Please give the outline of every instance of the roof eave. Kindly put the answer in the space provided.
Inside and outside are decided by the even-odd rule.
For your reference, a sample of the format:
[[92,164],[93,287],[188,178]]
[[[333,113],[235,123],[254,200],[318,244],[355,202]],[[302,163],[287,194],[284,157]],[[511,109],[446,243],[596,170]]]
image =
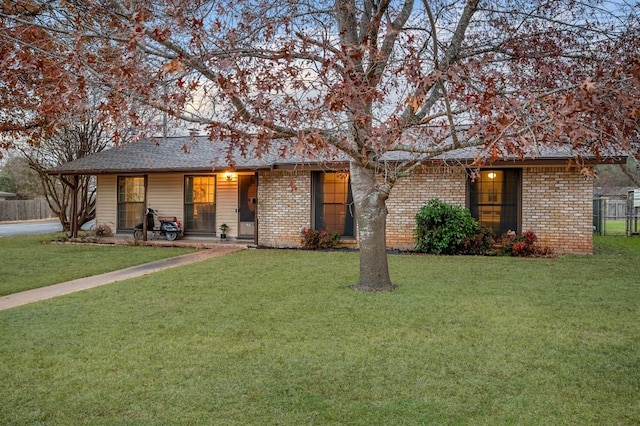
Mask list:
[[[233,171],[240,172],[266,170],[344,170],[350,165],[347,161],[328,162],[298,163],[288,163],[284,162],[271,164],[249,165],[216,168],[212,167],[198,167],[186,168],[182,167],[168,168],[156,168],[134,169],[125,168],[111,169],[52,169],[46,172],[50,175],[63,175],[67,176],[80,175],[134,175],[158,173],[211,173]],[[568,165],[571,158],[565,157],[550,158],[501,160],[486,162],[480,167],[509,167],[532,166],[547,166]],[[434,165],[441,165],[445,164],[469,167],[474,167],[474,159],[467,158],[457,159],[433,159],[427,164]],[[583,164],[591,166],[599,164],[622,164],[626,163],[626,157],[619,156],[598,159],[594,158],[583,159]]]

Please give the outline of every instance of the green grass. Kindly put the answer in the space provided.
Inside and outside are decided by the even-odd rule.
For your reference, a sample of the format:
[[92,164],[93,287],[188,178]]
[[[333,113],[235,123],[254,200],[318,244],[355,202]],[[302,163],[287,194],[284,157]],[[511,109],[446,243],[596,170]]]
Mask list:
[[618,220],[608,219],[604,221],[604,229],[603,233],[607,236],[622,236],[626,235],[626,220]]
[[268,424],[327,424],[398,425],[431,424],[622,425],[640,423],[640,238],[597,238],[595,256],[565,256],[555,259],[536,259],[394,255],[388,259],[397,290],[389,293],[358,293],[347,288],[356,280],[357,255],[353,253],[324,253],[264,250],[246,251],[14,309],[0,312],[0,424],[219,424],[223,425]]
[[18,292],[124,268],[135,265],[188,253],[192,249],[155,247],[94,245],[83,244],[79,245],[51,243],[56,234],[48,235],[32,235],[0,238],[0,258],[2,263],[0,271],[0,296]]

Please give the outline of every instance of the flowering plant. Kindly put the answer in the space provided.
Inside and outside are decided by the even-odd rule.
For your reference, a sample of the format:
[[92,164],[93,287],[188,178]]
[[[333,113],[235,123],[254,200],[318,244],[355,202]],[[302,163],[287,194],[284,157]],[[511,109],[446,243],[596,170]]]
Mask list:
[[536,247],[535,244],[538,240],[537,236],[534,232],[529,230],[524,232],[522,236],[518,236],[514,231],[510,230],[500,238],[501,254],[523,257],[527,257],[545,254],[548,254],[548,249],[541,250]]
[[340,234],[336,232],[330,234],[326,231],[317,231],[308,227],[303,227],[300,232],[302,241],[302,247],[305,249],[326,249],[335,247],[340,241]]

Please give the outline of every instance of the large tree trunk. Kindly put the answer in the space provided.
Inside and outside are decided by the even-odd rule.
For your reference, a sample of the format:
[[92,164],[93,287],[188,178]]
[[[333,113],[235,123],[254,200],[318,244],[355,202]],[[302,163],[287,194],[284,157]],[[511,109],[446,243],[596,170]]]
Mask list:
[[386,201],[388,197],[390,188],[378,185],[374,171],[365,168],[351,161],[350,168],[352,192],[355,204],[355,213],[358,231],[360,251],[360,259],[359,280],[352,288],[364,291],[389,291],[395,288],[390,279],[386,248],[386,220],[387,214]]

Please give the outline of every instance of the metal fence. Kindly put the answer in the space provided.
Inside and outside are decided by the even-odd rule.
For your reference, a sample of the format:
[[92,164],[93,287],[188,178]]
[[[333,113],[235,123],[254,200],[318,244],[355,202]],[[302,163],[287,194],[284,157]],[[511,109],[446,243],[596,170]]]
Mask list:
[[640,235],[640,190],[636,190],[634,191],[630,191],[627,198],[627,216],[626,233],[628,236],[635,235]]
[[37,199],[35,200],[0,200],[0,222],[5,221],[11,221],[30,220],[56,218],[45,199]]
[[635,200],[633,191],[626,197],[622,196],[618,197],[601,197],[593,199],[593,229],[595,234],[607,236],[625,236],[638,235],[640,231],[640,208]]

